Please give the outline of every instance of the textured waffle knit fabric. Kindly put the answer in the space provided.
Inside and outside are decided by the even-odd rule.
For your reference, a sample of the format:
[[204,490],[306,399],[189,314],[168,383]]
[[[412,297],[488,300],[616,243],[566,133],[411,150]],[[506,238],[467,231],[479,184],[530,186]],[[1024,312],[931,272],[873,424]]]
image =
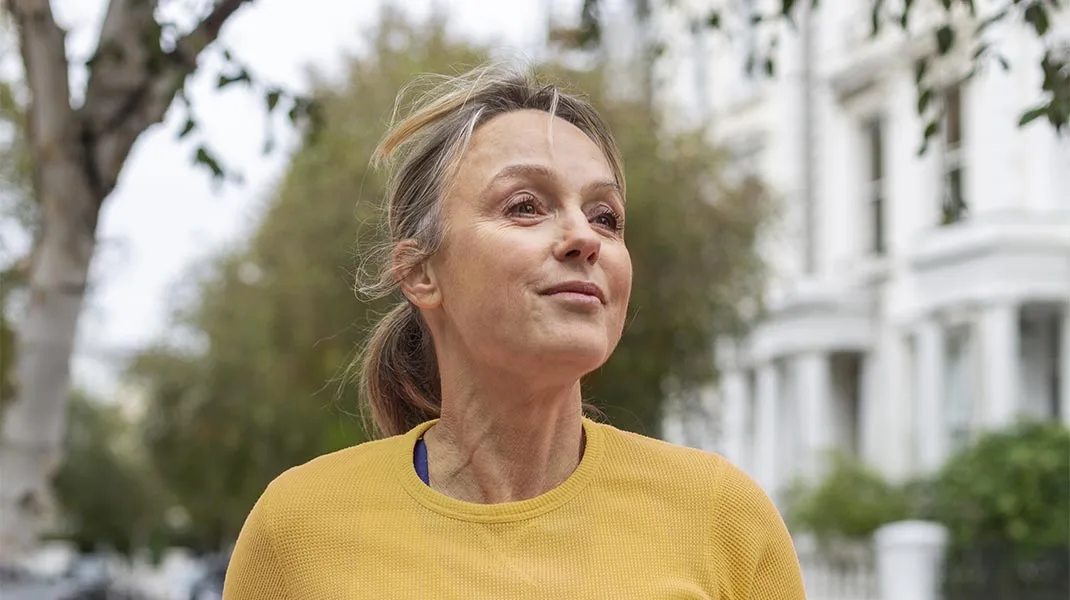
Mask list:
[[404,434],[328,454],[284,473],[269,485],[247,518],[231,558],[225,584],[224,600],[315,599],[638,599],[804,600],[802,580],[792,541],[773,503],[749,477],[718,455],[668,444],[585,419],[586,445],[580,465],[564,483],[541,496],[524,501],[496,504],[465,503],[438,493],[421,481],[413,466],[413,444],[433,424],[431,420]]

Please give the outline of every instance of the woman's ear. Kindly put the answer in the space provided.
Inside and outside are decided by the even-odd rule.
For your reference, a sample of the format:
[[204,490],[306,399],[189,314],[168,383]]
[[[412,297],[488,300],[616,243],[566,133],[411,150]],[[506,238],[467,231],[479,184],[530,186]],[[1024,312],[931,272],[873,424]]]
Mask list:
[[393,268],[403,293],[413,304],[422,309],[436,308],[441,303],[441,297],[433,271],[415,240],[408,239],[399,243],[395,248],[392,256]]

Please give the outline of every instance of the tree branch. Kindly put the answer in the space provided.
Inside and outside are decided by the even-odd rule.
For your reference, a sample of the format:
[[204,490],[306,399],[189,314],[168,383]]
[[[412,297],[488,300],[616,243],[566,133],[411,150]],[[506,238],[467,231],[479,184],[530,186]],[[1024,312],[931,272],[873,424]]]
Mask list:
[[217,39],[223,25],[235,12],[245,4],[253,0],[219,0],[214,9],[201,22],[195,29],[179,41],[174,54],[178,55],[182,61],[188,64],[191,72],[195,65],[197,56]]
[[31,150],[38,164],[44,164],[52,157],[70,147],[69,142],[80,134],[74,112],[70,105],[70,92],[68,78],[68,64],[65,51],[65,34],[55,21],[48,0],[6,0],[6,7],[13,16],[19,32],[21,51],[28,85],[33,98],[28,121],[28,134]]
[[160,26],[153,17],[157,0],[111,0],[102,33],[101,44],[94,59],[83,113],[87,127],[86,147],[93,158],[95,180],[99,182],[101,200],[113,189],[123,164],[138,136],[151,126],[160,122],[186,79],[196,68],[198,55],[217,39],[224,24],[240,7],[253,0],[218,0],[210,13],[188,34],[178,41],[173,52],[164,52],[160,47]]

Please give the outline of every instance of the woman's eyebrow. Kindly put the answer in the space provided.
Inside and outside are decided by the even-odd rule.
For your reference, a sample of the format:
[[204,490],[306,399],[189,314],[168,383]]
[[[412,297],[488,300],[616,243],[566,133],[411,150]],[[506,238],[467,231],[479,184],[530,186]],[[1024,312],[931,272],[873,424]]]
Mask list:
[[[504,167],[495,174],[487,184],[486,189],[490,189],[501,180],[506,179],[525,177],[552,181],[556,181],[557,177],[553,170],[543,165],[531,164],[515,164]],[[584,192],[602,191],[607,189],[615,192],[623,198],[621,186],[613,180],[598,180],[585,184]]]
[[545,166],[533,164],[513,164],[502,168],[491,178],[486,187],[488,189],[492,187],[501,180],[506,179],[526,177],[548,180],[555,180],[556,177],[552,170]]

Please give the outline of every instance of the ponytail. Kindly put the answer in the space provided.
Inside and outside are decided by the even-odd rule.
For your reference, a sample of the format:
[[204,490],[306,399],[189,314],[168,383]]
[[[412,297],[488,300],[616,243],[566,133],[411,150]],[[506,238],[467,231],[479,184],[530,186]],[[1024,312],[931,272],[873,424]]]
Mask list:
[[416,307],[408,302],[400,302],[375,327],[365,349],[361,371],[361,382],[365,400],[370,408],[373,422],[382,436],[400,435],[421,423],[439,416],[441,405],[441,390],[437,363],[430,333]]

